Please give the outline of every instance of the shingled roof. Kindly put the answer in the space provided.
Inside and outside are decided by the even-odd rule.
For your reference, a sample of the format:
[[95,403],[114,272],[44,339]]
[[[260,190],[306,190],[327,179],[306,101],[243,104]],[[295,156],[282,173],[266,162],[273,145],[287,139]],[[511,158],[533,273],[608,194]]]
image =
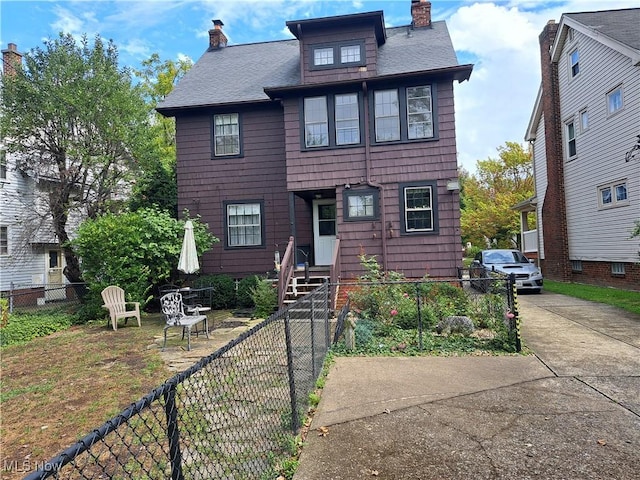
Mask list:
[[[224,48],[206,51],[168,96],[158,106],[157,110],[163,113],[177,110],[229,104],[270,101],[264,89],[294,88],[301,85],[299,40],[288,40],[236,45],[230,45]],[[435,21],[430,28],[420,28],[412,29],[408,26],[390,28],[386,29],[386,40],[378,49],[377,78],[422,72],[437,71],[459,66],[445,22]],[[472,66],[468,66],[469,74]]]
[[640,8],[630,9],[611,10],[577,13],[566,13],[565,15],[587,27],[595,33],[599,33],[605,35],[626,45],[635,49],[640,50]]

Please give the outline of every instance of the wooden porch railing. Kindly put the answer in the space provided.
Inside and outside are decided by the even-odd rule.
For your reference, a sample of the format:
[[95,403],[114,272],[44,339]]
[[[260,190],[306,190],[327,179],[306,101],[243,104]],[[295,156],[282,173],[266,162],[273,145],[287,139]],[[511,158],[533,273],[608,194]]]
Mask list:
[[278,305],[282,308],[286,295],[287,287],[293,275],[295,263],[294,246],[294,237],[290,235],[287,247],[281,261],[280,269],[278,277]]

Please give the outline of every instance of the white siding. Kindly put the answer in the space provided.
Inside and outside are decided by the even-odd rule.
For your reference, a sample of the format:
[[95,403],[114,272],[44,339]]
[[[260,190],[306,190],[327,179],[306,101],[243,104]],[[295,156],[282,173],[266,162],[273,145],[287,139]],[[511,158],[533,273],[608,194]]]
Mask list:
[[[625,154],[633,145],[640,130],[640,67],[633,67],[629,58],[576,31],[574,43],[565,44],[558,62],[561,117],[563,122],[573,117],[576,127],[577,157],[567,163],[565,151],[565,181],[569,250],[570,259],[617,262],[637,262],[638,240],[629,238],[636,220],[640,219],[640,159],[625,164]],[[597,186],[620,180],[627,180],[628,205],[615,208],[601,209],[598,203]],[[623,86],[623,109],[610,117],[607,111],[607,93],[619,84]],[[580,55],[580,73],[571,79],[567,56],[577,45]],[[589,128],[583,132],[580,127],[579,111],[586,108],[589,116]]]
[[542,209],[544,203],[548,181],[547,176],[547,170],[545,142],[544,113],[541,117],[536,130],[536,138],[533,144],[533,164],[535,184],[535,193],[537,200],[537,224],[538,246],[538,254],[540,259],[544,259],[544,245]]

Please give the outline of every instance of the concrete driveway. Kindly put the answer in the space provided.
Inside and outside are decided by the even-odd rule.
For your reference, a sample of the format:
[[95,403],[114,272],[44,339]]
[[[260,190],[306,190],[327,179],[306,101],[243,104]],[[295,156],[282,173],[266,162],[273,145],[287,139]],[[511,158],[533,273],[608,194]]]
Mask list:
[[346,479],[529,479],[632,480],[640,477],[640,316],[626,314],[618,309],[545,292],[539,295],[524,295],[519,297],[524,342],[536,355],[491,357],[338,358],[330,371],[300,459],[295,480]]

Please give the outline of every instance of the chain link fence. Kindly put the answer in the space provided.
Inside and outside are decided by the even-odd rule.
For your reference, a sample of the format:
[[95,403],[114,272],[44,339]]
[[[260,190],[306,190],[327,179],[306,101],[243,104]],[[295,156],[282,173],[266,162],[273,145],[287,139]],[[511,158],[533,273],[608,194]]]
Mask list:
[[18,311],[34,311],[41,310],[53,307],[66,306],[74,306],[79,305],[80,301],[87,291],[85,283],[67,283],[65,284],[27,284],[21,285],[11,284],[9,290],[0,292],[0,298],[7,299],[8,308],[10,313]]
[[280,462],[295,454],[296,436],[307,412],[309,395],[314,389],[331,342],[339,336],[348,305],[335,318],[331,317],[328,303],[329,285],[325,284],[288,307],[279,311],[187,370],[175,376],[27,476],[28,480],[51,478],[87,479],[102,478],[170,479],[245,479],[274,478]]

